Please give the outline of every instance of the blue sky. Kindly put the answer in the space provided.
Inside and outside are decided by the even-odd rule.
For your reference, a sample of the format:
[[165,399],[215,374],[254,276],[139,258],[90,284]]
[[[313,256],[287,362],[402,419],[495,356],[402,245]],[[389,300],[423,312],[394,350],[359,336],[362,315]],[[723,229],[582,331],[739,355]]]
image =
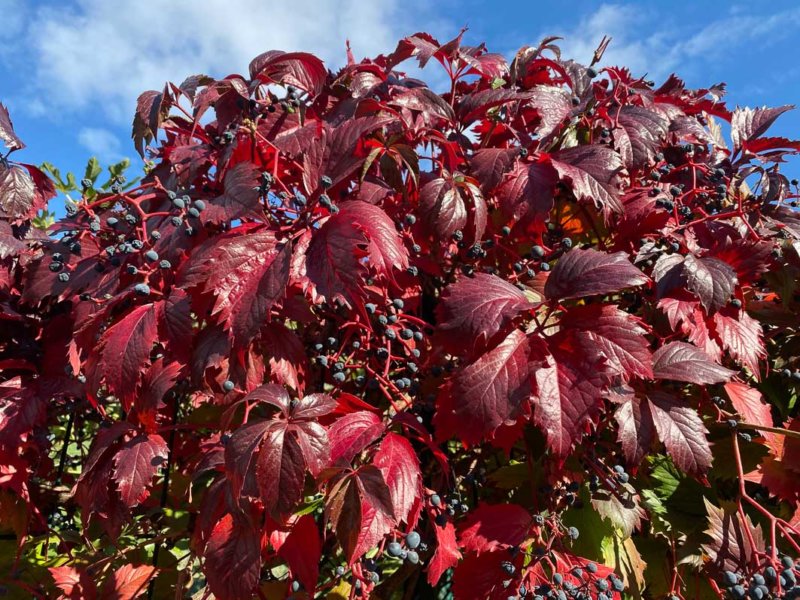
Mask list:
[[[349,37],[356,57],[391,51],[400,37],[423,29],[445,41],[467,25],[466,43],[486,42],[490,49],[511,56],[521,45],[536,44],[545,35],[561,35],[564,55],[586,62],[604,33],[614,37],[603,64],[622,64],[639,73],[647,72],[657,83],[674,70],[696,88],[727,81],[729,106],[795,104],[800,100],[800,64],[796,59],[800,42],[800,4],[794,1],[693,1],[591,2],[586,0],[481,2],[477,0],[295,0],[278,2],[263,0],[0,0],[0,101],[9,106],[18,133],[29,146],[14,157],[30,163],[53,162],[63,170],[79,171],[92,154],[104,162],[135,156],[129,133],[136,95],[146,89],[160,88],[167,79],[179,82],[187,75],[201,72],[220,77],[235,72],[245,73],[249,59],[267,49],[306,50],[319,54],[332,69],[343,64],[345,39]],[[773,134],[800,138],[800,110],[779,118]],[[422,76],[435,81],[440,75],[431,64]],[[796,176],[800,162],[793,161]]]

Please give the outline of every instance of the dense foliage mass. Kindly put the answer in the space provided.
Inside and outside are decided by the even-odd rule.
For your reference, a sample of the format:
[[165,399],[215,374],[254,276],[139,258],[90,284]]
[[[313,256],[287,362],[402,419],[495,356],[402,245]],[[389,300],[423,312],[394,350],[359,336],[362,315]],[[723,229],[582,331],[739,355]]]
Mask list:
[[[799,310],[800,218],[794,208],[798,185],[780,173],[779,165],[800,143],[766,135],[771,123],[790,107],[729,110],[722,85],[691,91],[674,75],[658,86],[621,68],[595,69],[562,58],[552,39],[520,50],[511,64],[484,49],[419,34],[401,40],[395,52],[329,72],[314,55],[271,51],[254,58],[249,73],[217,80],[201,74],[140,96],[132,128],[137,149],[149,159],[146,177],[131,187],[118,172],[105,190],[89,176],[68,214],[45,233],[31,222],[56,191],[39,168],[9,161],[24,146],[0,105],[0,136],[9,150],[0,167],[0,368],[0,523],[4,529],[2,585],[11,596],[56,598],[394,598],[514,598],[608,600],[622,598],[796,598],[800,548]],[[441,64],[448,78],[444,94],[398,70],[409,58]]]

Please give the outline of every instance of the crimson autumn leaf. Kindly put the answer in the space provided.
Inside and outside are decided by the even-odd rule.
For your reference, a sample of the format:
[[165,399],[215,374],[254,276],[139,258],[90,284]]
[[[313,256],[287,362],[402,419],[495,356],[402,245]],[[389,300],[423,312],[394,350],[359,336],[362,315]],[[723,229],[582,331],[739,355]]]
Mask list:
[[142,93],[137,100],[137,105],[132,126],[132,137],[136,149],[140,156],[144,157],[144,151],[145,145],[150,143],[155,137],[169,107],[169,100],[163,92],[150,90]]
[[214,527],[206,545],[204,553],[204,572],[211,592],[220,600],[239,600],[252,596],[258,584],[261,568],[261,551],[260,530],[242,518],[227,514]]
[[97,586],[91,575],[84,570],[78,570],[69,566],[65,565],[57,567],[48,567],[48,570],[55,584],[59,589],[62,594],[61,598],[71,600],[93,600],[97,598]]
[[710,257],[696,258],[690,254],[685,257],[682,267],[687,289],[696,295],[704,307],[709,310],[716,310],[726,305],[730,299],[737,283],[736,273],[726,262]]
[[25,169],[12,165],[7,165],[0,163],[0,216],[13,222],[23,220],[29,217],[31,209],[34,205],[35,191],[33,179]]
[[647,404],[642,402],[632,391],[616,397],[620,403],[614,414],[618,427],[617,437],[628,464],[633,465],[640,464],[645,455],[649,450],[655,438],[655,429],[651,413]]
[[743,310],[726,307],[712,315],[715,333],[722,345],[738,362],[747,367],[757,380],[762,379],[759,364],[766,354],[766,350],[764,346],[762,329],[760,324]]
[[557,181],[557,173],[549,163],[545,162],[519,163],[507,174],[497,192],[497,196],[504,214],[523,223],[528,223],[534,221],[545,221],[553,206],[554,200],[554,192]]
[[1,102],[0,105],[0,138],[8,150],[17,150],[25,148],[25,145],[15,132],[8,110]]
[[348,220],[358,226],[366,235],[369,241],[367,249],[370,264],[380,273],[386,276],[389,280],[393,281],[393,269],[405,270],[408,266],[408,253],[401,238],[398,234],[395,225],[389,217],[380,207],[361,201],[350,201],[341,205],[339,216],[333,217],[340,221]]
[[659,391],[651,391],[647,397],[647,407],[658,437],[662,442],[676,465],[684,471],[694,474],[702,474],[710,467],[712,460],[711,450],[706,435],[706,429],[696,410],[671,394]]
[[284,295],[289,276],[290,246],[277,241],[273,232],[264,229],[253,231],[253,227],[243,226],[233,230],[222,240],[187,264],[181,276],[182,284],[188,287],[199,286],[207,293],[211,293],[216,297],[211,314],[218,315],[230,333],[235,347],[245,347],[258,332],[263,323],[269,319],[269,311]]
[[496,430],[504,424],[513,424],[518,416],[523,413],[530,398],[533,371],[529,363],[529,346],[527,336],[519,330],[514,330],[494,348],[485,353],[476,360],[458,371],[440,395],[437,410],[437,419],[445,419],[453,415],[459,424],[457,433],[466,443],[475,443],[484,438],[491,438]]
[[734,407],[743,420],[748,423],[770,427],[774,425],[770,407],[763,399],[761,392],[757,389],[750,386],[745,383],[733,381],[724,384],[724,388]]
[[164,438],[154,433],[136,436],[124,443],[114,456],[114,466],[113,477],[122,501],[129,509],[145,501],[149,494],[148,488],[161,465],[166,463],[168,452],[168,448]]
[[284,388],[273,384],[268,384],[258,388],[245,397],[244,401],[266,403],[280,410],[271,420],[252,421],[236,429],[225,449],[226,470],[234,492],[260,497],[267,509],[282,514],[288,513],[301,498],[304,485],[306,470],[316,477],[327,464],[329,455],[328,435],[325,427],[319,424],[315,419],[330,412],[335,406],[335,402],[325,394],[314,394],[296,402],[291,402]]
[[525,311],[536,306],[519,289],[497,276],[479,273],[471,278],[464,278],[446,288],[437,309],[437,330],[442,334],[441,338],[444,345],[455,353],[469,352],[491,340],[499,333],[506,331],[516,317]]
[[260,170],[253,164],[245,162],[240,162],[224,173],[223,184],[223,193],[209,201],[203,213],[204,218],[214,223],[218,223],[245,218],[263,218],[263,208],[260,202]]
[[467,180],[458,183],[456,177],[442,177],[434,179],[425,184],[420,191],[420,201],[428,226],[442,239],[448,240],[455,231],[465,231],[472,211],[472,220],[474,227],[473,238],[477,239],[481,237],[486,221],[486,206],[479,188]]
[[655,379],[669,379],[699,384],[712,384],[725,382],[733,375],[732,371],[712,362],[708,355],[698,348],[685,342],[669,342],[654,352],[653,357],[653,370]]
[[649,349],[649,342],[644,336],[646,332],[640,320],[612,305],[589,304],[570,308],[561,316],[560,323],[562,328],[575,330],[578,339],[585,340],[584,346],[589,352],[593,348],[597,355],[605,359],[607,366],[617,375],[626,381],[633,377],[644,378],[651,378],[653,374],[652,367],[652,355]]
[[355,456],[370,444],[380,437],[385,429],[385,425],[380,417],[372,412],[364,410],[351,413],[340,418],[330,426],[328,433],[330,444],[330,457],[332,464],[341,463],[347,466]]
[[379,468],[366,464],[355,471],[345,474],[333,483],[326,499],[325,514],[326,521],[332,525],[349,565],[373,547],[391,530],[395,523],[390,489],[387,485]]
[[571,94],[566,90],[557,86],[536,85],[529,92],[529,105],[537,111],[540,121],[535,131],[541,139],[545,139],[555,132],[558,128],[572,112],[573,108]]
[[490,191],[497,187],[502,180],[505,173],[510,170],[514,162],[515,158],[519,155],[519,151],[514,148],[488,148],[477,150],[471,157],[469,162],[472,175],[479,181],[484,192]]
[[122,319],[106,330],[98,342],[94,360],[87,364],[87,371],[95,388],[90,390],[92,394],[96,393],[101,381],[105,381],[108,390],[122,400],[124,406],[129,407],[134,398],[137,384],[144,369],[149,360],[152,347],[158,336],[155,312],[153,304],[144,304],[135,308]]
[[315,285],[318,292],[330,301],[340,298],[350,303],[357,302],[363,295],[360,278],[365,271],[361,259],[369,255],[367,248],[369,243],[364,231],[348,219],[344,218],[339,213],[329,218],[313,235],[307,250],[305,264],[308,278]]
[[750,142],[763,135],[780,115],[794,108],[793,104],[771,108],[763,107],[752,109],[748,107],[734,109],[731,119],[731,137],[735,151],[742,149]]
[[101,600],[133,600],[139,597],[147,591],[149,582],[156,573],[156,567],[145,565],[135,567],[131,564],[126,564],[116,570],[106,581],[103,587],[101,595]]
[[568,181],[575,196],[580,201],[591,201],[608,218],[611,213],[622,213],[623,209],[620,200],[619,177],[624,168],[620,155],[609,148],[596,145],[588,145],[563,149],[551,154],[551,163],[561,180]]
[[455,122],[455,115],[452,107],[436,93],[426,87],[414,88],[396,96],[391,100],[390,104],[412,110],[419,111],[425,116],[428,121],[432,123],[439,119],[443,119],[448,122]]
[[550,299],[568,299],[594,295],[603,295],[617,292],[625,288],[640,285],[649,281],[645,275],[630,263],[625,252],[607,253],[591,249],[573,249],[561,257],[547,279],[544,290],[546,296]]
[[250,62],[249,69],[251,79],[257,79],[266,83],[281,83],[288,86],[295,86],[309,93],[312,97],[318,95],[325,83],[327,72],[322,61],[317,57],[311,54],[303,52],[285,52],[277,50],[272,50],[259,55]]
[[278,555],[286,561],[291,570],[293,577],[300,581],[306,590],[312,590],[316,589],[319,573],[319,565],[321,557],[322,543],[317,525],[312,515],[302,515],[292,525],[288,534],[278,550]]
[[626,166],[630,169],[638,169],[653,164],[657,150],[666,137],[669,129],[669,121],[659,113],[649,109],[636,106],[627,105],[619,107],[615,115],[615,122],[619,125],[613,129],[614,141]]
[[463,551],[479,553],[492,552],[518,546],[526,539],[533,522],[532,516],[528,510],[517,504],[481,504],[472,511],[466,521],[459,528],[459,540]]
[[379,468],[389,489],[395,516],[398,523],[407,520],[414,503],[420,496],[422,475],[420,471],[419,460],[414,449],[406,438],[394,433],[388,433],[382,441],[373,459],[373,464]]
[[437,541],[436,549],[428,564],[428,583],[433,586],[437,584],[444,572],[448,569],[456,566],[461,558],[461,553],[458,548],[455,526],[449,521],[443,526],[436,525],[434,528]]

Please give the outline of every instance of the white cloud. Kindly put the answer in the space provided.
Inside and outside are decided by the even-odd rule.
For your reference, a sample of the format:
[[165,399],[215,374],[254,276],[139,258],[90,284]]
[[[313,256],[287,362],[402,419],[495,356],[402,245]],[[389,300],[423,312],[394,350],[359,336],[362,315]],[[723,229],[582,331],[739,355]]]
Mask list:
[[742,7],[732,7],[729,15],[710,21],[707,25],[691,30],[684,24],[671,22],[662,7],[648,7],[642,4],[603,4],[593,13],[582,19],[575,27],[560,33],[565,39],[558,42],[566,56],[588,64],[594,50],[604,35],[610,35],[613,39],[602,60],[602,64],[626,66],[635,74],[648,74],[657,81],[675,71],[685,74],[694,72],[698,65],[730,54],[733,48],[740,48],[750,43],[758,43],[760,47],[771,44],[793,33],[800,24],[800,8],[789,9],[766,17],[761,14],[755,14]]
[[415,31],[411,17],[426,26],[434,26],[422,0],[292,0],[288,1],[260,0],[119,0],[77,0],[74,5],[49,5],[41,8],[27,22],[27,51],[36,83],[30,95],[48,90],[44,103],[48,108],[74,110],[98,106],[117,123],[129,122],[139,93],[147,89],[159,89],[168,80],[180,82],[185,76],[201,72],[220,77],[235,72],[246,73],[250,58],[271,49],[311,51],[320,56],[330,68],[340,66],[345,62],[345,40],[349,38],[356,57],[375,55],[393,50],[399,38]]
[[111,131],[100,128],[82,128],[78,135],[78,142],[85,148],[102,161],[107,162],[112,162],[122,157],[120,152],[121,146],[120,140]]

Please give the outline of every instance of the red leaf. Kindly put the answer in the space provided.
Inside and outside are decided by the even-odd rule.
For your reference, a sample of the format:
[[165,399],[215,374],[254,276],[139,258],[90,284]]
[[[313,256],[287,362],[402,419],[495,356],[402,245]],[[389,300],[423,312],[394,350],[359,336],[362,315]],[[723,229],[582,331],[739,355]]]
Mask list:
[[535,85],[529,92],[530,106],[535,109],[541,119],[535,130],[540,139],[545,139],[555,132],[564,121],[571,115],[573,109],[571,93],[560,87],[540,85]]
[[573,249],[561,257],[546,281],[544,292],[549,299],[568,299],[594,295],[603,295],[617,292],[625,288],[641,285],[650,281],[645,275],[629,262],[626,253],[620,252],[611,254],[592,249]]
[[447,418],[447,413],[454,414],[459,425],[457,433],[464,442],[472,444],[493,436],[495,431],[504,424],[513,424],[522,412],[530,398],[532,372],[528,358],[529,345],[526,335],[518,330],[514,330],[494,348],[457,372],[444,392],[445,399],[440,401],[438,418]]
[[385,429],[385,425],[380,417],[371,411],[358,411],[339,418],[329,429],[329,434],[331,453],[331,462],[335,464],[339,463],[345,465],[350,464],[354,457],[370,444],[380,437]]
[[517,148],[487,148],[478,150],[473,154],[469,161],[470,168],[473,176],[479,181],[483,190],[488,192],[494,189],[502,180],[504,174],[511,168],[514,163],[514,159],[520,154]]
[[777,118],[784,113],[794,108],[793,104],[771,108],[763,107],[752,109],[748,107],[734,109],[731,119],[731,137],[735,151],[740,149],[748,142],[763,135]]
[[383,474],[384,479],[389,488],[394,512],[397,522],[406,521],[414,503],[420,496],[421,490],[421,476],[419,460],[413,448],[407,439],[394,433],[387,433],[373,459],[373,464],[379,468]]
[[369,255],[367,248],[369,241],[362,230],[348,219],[338,213],[330,218],[314,233],[306,253],[306,269],[308,278],[315,285],[318,292],[330,302],[338,297],[351,303],[362,297],[361,278],[364,268],[361,259]]
[[614,141],[626,166],[631,169],[639,169],[655,163],[655,155],[660,144],[666,138],[670,124],[668,120],[658,113],[645,108],[625,104],[616,111],[615,120],[619,126],[613,130]]
[[156,572],[156,568],[152,566],[148,566],[144,565],[136,567],[130,564],[126,564],[115,571],[111,577],[106,582],[101,596],[102,600],[133,600],[143,594],[147,589],[150,581]]
[[326,81],[327,71],[322,61],[312,54],[301,52],[285,52],[277,50],[273,50],[261,54],[252,60],[249,66],[250,77],[268,83],[281,83],[288,86],[295,86],[307,92],[313,97],[320,93]]
[[151,304],[145,304],[137,307],[108,329],[99,340],[95,352],[99,359],[93,379],[97,385],[104,378],[109,391],[121,399],[125,408],[129,409],[136,392],[137,384],[150,356],[151,349],[158,336],[154,306]]
[[480,553],[507,549],[514,546],[519,546],[526,538],[533,522],[530,513],[524,508],[516,504],[481,504],[471,512],[465,523],[460,527],[459,538],[461,546],[465,551]]
[[9,150],[17,150],[25,148],[25,145],[22,141],[16,134],[7,108],[0,102],[0,138],[4,143],[5,147]]
[[227,171],[224,176],[224,189],[223,193],[210,201],[202,214],[204,218],[214,223],[218,223],[245,218],[263,219],[264,215],[260,199],[259,187],[260,183],[260,171],[255,165],[245,162],[240,162]]
[[687,289],[696,295],[704,307],[709,310],[716,310],[721,308],[729,302],[737,282],[736,272],[726,263],[718,259],[707,257],[697,259],[690,254],[685,257],[683,264],[683,271]]
[[571,308],[566,311],[560,321],[561,328],[579,330],[578,339],[585,339],[584,347],[597,353],[597,357],[605,359],[608,368],[626,381],[633,377],[648,378],[653,377],[652,364],[652,355],[640,320],[612,305],[591,304]]
[[497,191],[497,196],[504,214],[511,218],[526,223],[538,221],[546,221],[554,203],[554,192],[557,181],[557,173],[548,162],[536,162],[528,164],[520,162],[506,177]]
[[312,515],[303,515],[292,525],[287,537],[278,550],[278,554],[287,562],[294,578],[300,582],[306,590],[311,591],[316,589],[319,573],[319,565],[321,557],[322,543],[317,525]]
[[704,474],[710,466],[713,459],[708,441],[706,437],[707,432],[700,417],[695,409],[687,405],[677,398],[664,392],[654,391],[648,394],[648,405],[654,426],[659,438],[662,442],[675,463],[680,469],[693,474]]
[[54,584],[63,592],[59,599],[80,600],[94,600],[97,596],[97,588],[94,579],[85,571],[79,571],[73,567],[65,565],[58,567],[48,567],[48,570],[54,581]]
[[766,355],[766,351],[762,337],[763,333],[760,323],[752,318],[743,310],[727,307],[713,314],[713,321],[716,334],[722,345],[735,359],[748,368],[757,381],[761,379],[759,363]]
[[350,201],[341,205],[339,219],[348,220],[355,224],[366,234],[369,241],[368,246],[369,262],[378,272],[386,276],[393,282],[393,269],[405,270],[408,266],[408,253],[401,238],[398,234],[394,223],[380,207],[360,201]]
[[434,527],[437,543],[436,549],[428,564],[428,583],[432,586],[436,586],[443,573],[448,569],[456,566],[461,558],[461,554],[458,548],[455,528],[452,522],[448,521],[443,527],[436,525]]
[[239,600],[253,597],[260,578],[261,564],[261,547],[259,530],[250,524],[236,520],[230,515],[225,515],[215,526],[210,536],[204,552],[205,561],[204,570],[210,591],[220,600]]
[[618,153],[608,148],[597,145],[586,145],[559,150],[551,155],[551,161],[560,178],[569,182],[577,200],[591,202],[608,217],[611,212],[622,213],[622,206],[620,201],[619,176],[625,167]]
[[[442,240],[449,240],[456,230],[465,232],[468,224],[470,213],[470,206],[477,216],[485,209],[485,203],[479,188],[468,181],[459,183],[453,178],[436,178],[425,184],[420,191],[419,195],[421,208],[429,228],[437,234]],[[472,238],[479,239],[483,232],[483,228],[478,226]]]
[[349,564],[353,563],[362,555],[377,544],[395,525],[390,491],[379,468],[371,465],[366,465],[353,472],[346,474],[334,484],[326,499],[326,520],[332,525]]
[[[735,573],[747,568],[756,552],[763,553],[765,545],[760,524],[754,527],[748,516],[744,521],[738,511],[727,511],[712,504],[704,498],[706,510],[708,514],[708,529],[704,532],[712,540],[702,546],[716,568],[720,570],[730,570]],[[749,542],[752,536],[753,543]]]
[[471,278],[464,278],[444,289],[441,301],[437,308],[437,328],[441,334],[441,341],[451,352],[459,354],[469,352],[482,347],[499,333],[506,332],[514,319],[524,311],[535,306],[519,289],[497,276],[479,273]]
[[32,217],[31,212],[34,206],[35,196],[35,191],[33,179],[27,171],[17,166],[0,163],[0,217],[18,223],[26,220]]
[[642,403],[640,399],[632,394],[622,396],[622,402],[615,412],[615,419],[618,424],[618,439],[628,464],[633,465],[639,465],[650,448],[654,439],[655,429],[649,405]]
[[123,444],[114,457],[114,469],[113,476],[123,503],[129,508],[136,506],[145,500],[149,494],[148,487],[157,473],[160,466],[166,463],[168,452],[167,444],[162,437],[155,434],[137,436]]
[[653,355],[653,370],[655,379],[668,379],[699,384],[709,384],[722,383],[728,380],[735,373],[712,362],[708,356],[702,350],[684,342],[671,342],[658,349]]
[[[734,407],[742,420],[748,423],[770,427],[774,426],[770,406],[764,402],[760,391],[744,383],[733,381],[724,384],[724,388]],[[769,432],[758,432],[767,439],[767,444],[775,455],[779,454],[784,444],[784,440],[777,434]]]
[[198,256],[187,265],[182,273],[183,284],[187,286],[201,285],[204,292],[215,294],[215,302],[210,314],[218,315],[229,330],[235,347],[245,347],[258,332],[264,322],[269,320],[269,311],[284,295],[289,276],[290,245],[277,243],[272,231],[262,230],[251,234],[246,227],[234,229],[212,247]]

